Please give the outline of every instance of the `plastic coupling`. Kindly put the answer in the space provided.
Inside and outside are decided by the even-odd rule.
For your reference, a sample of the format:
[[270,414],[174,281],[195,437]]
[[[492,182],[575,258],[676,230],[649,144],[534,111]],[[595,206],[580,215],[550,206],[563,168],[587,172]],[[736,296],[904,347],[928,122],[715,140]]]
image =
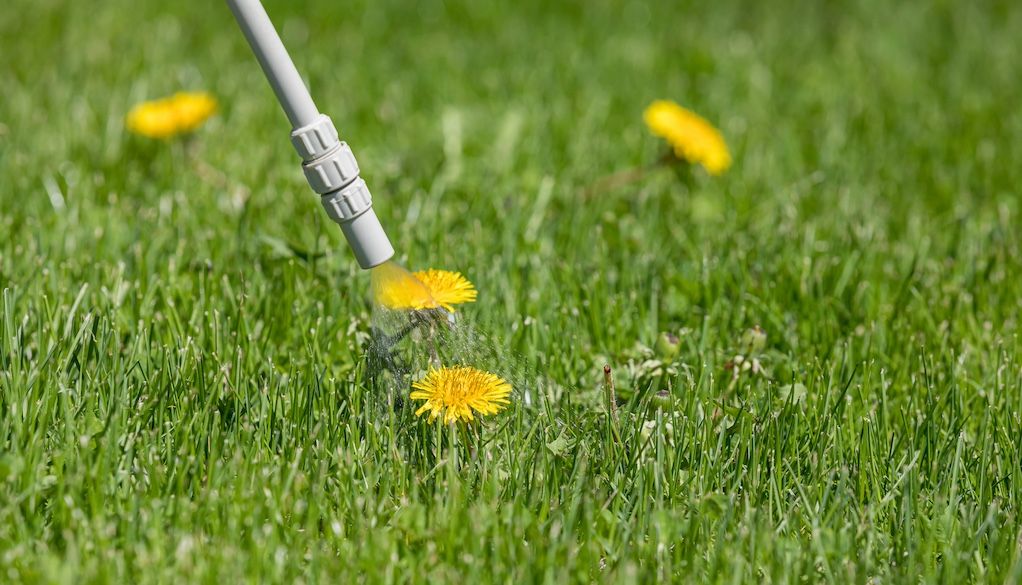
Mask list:
[[314,122],[306,126],[293,130],[291,134],[291,141],[295,149],[303,160],[303,171],[312,189],[322,195],[341,189],[358,177],[360,171],[356,160],[351,150],[345,142],[340,141],[336,129],[328,116],[321,114]]
[[290,140],[303,160],[303,171],[312,189],[321,195],[321,203],[332,220],[339,224],[361,267],[367,269],[389,260],[394,254],[394,250],[372,207],[372,197],[364,180],[359,177],[359,168],[353,153],[346,143],[339,140],[338,133],[329,117],[321,114],[312,124],[293,130]]

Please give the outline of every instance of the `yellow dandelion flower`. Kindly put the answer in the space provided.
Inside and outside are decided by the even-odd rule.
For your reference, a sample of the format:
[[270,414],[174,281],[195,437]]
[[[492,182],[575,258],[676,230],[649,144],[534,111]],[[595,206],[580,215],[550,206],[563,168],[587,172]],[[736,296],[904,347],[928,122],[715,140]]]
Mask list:
[[204,92],[179,92],[172,96],[138,104],[126,115],[126,126],[132,132],[146,137],[164,139],[177,135],[192,132],[202,125],[217,110],[217,102],[213,96]]
[[374,299],[380,305],[393,310],[421,310],[442,307],[454,313],[454,305],[476,301],[477,292],[472,283],[459,272],[434,269],[409,273],[396,264],[388,262],[373,269],[372,284]]
[[415,413],[417,417],[428,411],[431,422],[442,415],[444,423],[451,423],[460,419],[467,422],[474,420],[473,411],[481,415],[497,414],[509,402],[508,397],[512,389],[511,385],[496,375],[467,366],[432,368],[423,379],[414,383],[410,399],[426,401]]
[[379,305],[389,309],[398,310],[418,310],[434,308],[439,306],[430,294],[430,290],[417,278],[395,262],[386,262],[373,268],[371,274],[371,285],[374,301]]
[[656,100],[643,113],[644,121],[653,134],[665,139],[673,148],[676,156],[693,164],[700,164],[712,175],[720,175],[731,166],[732,160],[729,150],[720,132],[705,119],[672,101],[664,100]]
[[449,311],[454,312],[453,305],[476,301],[477,292],[472,283],[465,278],[460,272],[433,269],[413,273],[415,277],[426,286],[435,302]]

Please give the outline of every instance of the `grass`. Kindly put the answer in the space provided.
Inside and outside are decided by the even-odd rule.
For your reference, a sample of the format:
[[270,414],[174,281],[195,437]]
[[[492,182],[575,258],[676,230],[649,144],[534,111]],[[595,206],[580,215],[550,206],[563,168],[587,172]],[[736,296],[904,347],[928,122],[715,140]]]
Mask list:
[[[480,299],[459,312],[494,341],[498,367],[518,387],[514,405],[468,438],[414,419],[406,402],[392,413],[368,377],[363,353],[371,321],[367,279],[303,182],[283,117],[225,6],[126,0],[99,3],[15,0],[0,13],[0,87],[0,491],[0,582],[652,582],[1021,582],[1022,578],[1022,208],[1022,78],[1018,74],[1022,11],[1015,2],[588,2],[267,2],[317,100],[354,148],[403,264],[461,270],[478,286]],[[736,165],[720,179],[655,172],[645,180],[585,198],[584,189],[600,177],[656,159],[662,148],[640,124],[643,106],[666,96],[715,121],[731,144]],[[123,116],[133,103],[183,89],[209,89],[221,99],[221,113],[190,140],[158,145],[124,134]],[[758,323],[767,333],[762,374],[733,376],[727,362],[750,356],[742,334]],[[621,399],[617,439],[600,400],[603,363],[613,364]],[[680,334],[681,354],[662,365],[644,363],[661,330]],[[666,387],[671,405],[657,409],[656,392]]]

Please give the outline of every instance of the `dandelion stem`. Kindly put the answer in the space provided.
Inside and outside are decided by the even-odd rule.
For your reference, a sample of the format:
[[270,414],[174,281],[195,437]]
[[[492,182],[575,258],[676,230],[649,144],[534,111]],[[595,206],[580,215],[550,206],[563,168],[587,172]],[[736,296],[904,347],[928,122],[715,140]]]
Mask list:
[[438,353],[435,340],[435,333],[436,331],[434,322],[430,322],[429,329],[427,336],[427,345],[430,356],[430,364],[435,368],[441,368],[441,362]]
[[456,422],[446,423],[449,433],[449,445],[447,461],[448,483],[448,488],[452,494],[457,495],[459,486],[459,469],[460,467],[459,454],[458,426]]
[[424,324],[432,324],[438,321],[444,321],[444,317],[435,310],[423,310],[409,312],[409,323],[404,326],[398,331],[391,335],[388,335],[379,329],[374,329],[374,337],[378,339],[380,345],[389,348],[394,346],[406,337],[413,331]]
[[241,205],[245,204],[250,196],[250,189],[244,184],[231,180],[224,172],[200,158],[189,137],[189,142],[186,146],[186,154],[199,179],[215,188],[222,189],[229,192],[231,197]]
[[678,161],[672,150],[668,150],[660,157],[651,163],[618,171],[597,180],[583,190],[583,196],[587,198],[606,192],[643,179],[651,172],[661,167]]

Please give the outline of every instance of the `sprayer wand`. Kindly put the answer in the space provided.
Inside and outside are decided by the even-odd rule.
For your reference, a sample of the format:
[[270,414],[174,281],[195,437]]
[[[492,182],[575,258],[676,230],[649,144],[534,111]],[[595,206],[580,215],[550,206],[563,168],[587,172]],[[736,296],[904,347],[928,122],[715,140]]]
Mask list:
[[394,250],[373,209],[371,196],[365,181],[359,177],[359,167],[348,145],[340,140],[334,125],[329,117],[319,112],[265,10],[259,0],[226,0],[292,125],[291,142],[303,161],[303,171],[312,189],[321,195],[321,202],[331,219],[339,224],[361,267],[367,269],[381,264],[394,256]]

